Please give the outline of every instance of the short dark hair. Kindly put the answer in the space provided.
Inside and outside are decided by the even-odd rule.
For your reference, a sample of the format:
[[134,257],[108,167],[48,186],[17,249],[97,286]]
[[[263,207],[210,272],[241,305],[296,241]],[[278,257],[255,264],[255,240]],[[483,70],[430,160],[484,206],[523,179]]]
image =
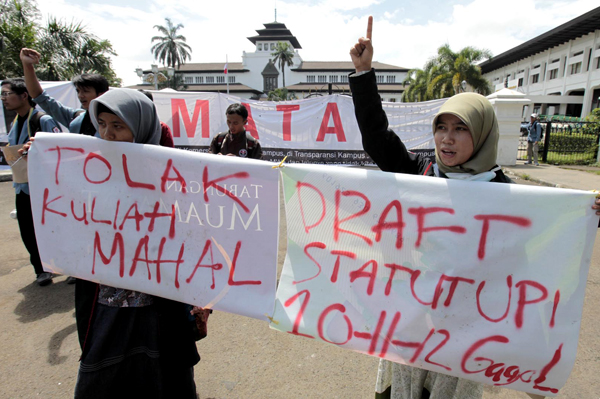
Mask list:
[[28,101],[31,107],[35,107],[36,103],[32,99],[28,92],[24,78],[10,78],[2,81],[0,86],[6,85],[10,85],[10,90],[15,93],[19,95],[24,94],[22,93],[27,93],[28,97]]
[[147,97],[153,102],[153,97],[152,93],[146,90],[140,89],[138,89],[138,91],[145,95]]
[[227,109],[226,110],[226,115],[240,115],[245,120],[247,120],[248,116],[248,112],[247,108],[243,105],[239,103],[235,103],[230,105],[229,105]]
[[93,88],[98,95],[105,93],[109,90],[109,84],[106,78],[101,75],[97,74],[82,74],[74,77],[72,80],[73,85],[80,89],[83,87]]

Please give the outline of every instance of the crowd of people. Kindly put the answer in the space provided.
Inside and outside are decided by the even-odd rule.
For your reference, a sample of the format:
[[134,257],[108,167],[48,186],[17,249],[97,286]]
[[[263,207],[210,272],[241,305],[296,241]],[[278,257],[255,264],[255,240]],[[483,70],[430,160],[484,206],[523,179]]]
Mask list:
[[[195,346],[198,310],[188,305],[142,293],[77,279],[75,291],[76,320],[82,354],[75,392],[75,398],[197,398],[193,367],[201,359]],[[372,18],[369,19],[366,37],[361,37],[349,52],[356,70],[349,77],[355,111],[364,149],[382,171],[454,179],[512,183],[496,163],[499,134],[498,123],[493,109],[487,98],[475,93],[461,93],[447,100],[432,121],[432,130],[435,146],[435,163],[424,157],[410,152],[396,133],[391,130],[379,96],[375,72],[373,68]],[[126,89],[109,90],[107,81],[100,75],[81,75],[73,79],[81,105],[81,109],[73,109],[58,102],[43,90],[36,76],[34,67],[41,55],[35,50],[23,49],[21,55],[25,79],[9,79],[2,82],[2,99],[4,106],[18,113],[9,134],[9,145],[23,144],[25,152],[31,144],[36,131],[58,132],[60,123],[73,133],[95,136],[103,140],[154,145],[174,146],[170,128],[160,121],[150,93]],[[482,398],[483,392],[482,384],[381,359],[377,381],[377,396],[382,397],[413,399],[423,398],[466,399]],[[226,109],[228,131],[218,134],[212,139],[209,151],[214,154],[260,159],[262,151],[259,142],[243,129],[248,117],[248,110],[242,104],[233,104]],[[35,241],[28,184],[15,184],[17,214],[22,240],[30,254],[39,285],[50,284],[52,276],[43,270]],[[592,207],[600,215],[600,200]],[[36,104],[45,112],[37,111]]]

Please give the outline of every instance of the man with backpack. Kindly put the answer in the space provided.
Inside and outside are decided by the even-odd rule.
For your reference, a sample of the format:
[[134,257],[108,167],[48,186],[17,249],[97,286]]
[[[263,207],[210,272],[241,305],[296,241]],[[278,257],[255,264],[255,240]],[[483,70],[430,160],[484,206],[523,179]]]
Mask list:
[[538,157],[539,143],[541,139],[541,126],[538,120],[538,114],[532,114],[530,118],[530,123],[527,128],[528,132],[527,143],[527,160],[526,164],[531,164],[532,158],[533,154],[534,164],[535,166],[539,166]]
[[[10,146],[24,144],[39,131],[48,132],[61,132],[60,128],[54,119],[43,112],[36,110],[23,79],[5,79],[1,84],[1,97],[3,105],[9,110],[15,111],[17,115],[8,134],[8,141]],[[38,285],[43,286],[52,282],[52,274],[44,272],[38,251],[32,214],[28,183],[13,183],[16,193],[16,205],[17,217],[22,240],[30,255],[30,261],[34,268],[37,277],[36,281]]]
[[226,110],[227,125],[230,130],[218,134],[212,140],[209,149],[209,153],[223,155],[243,157],[247,158],[260,159],[262,155],[262,150],[259,141],[246,131],[244,127],[246,125],[248,117],[248,112],[245,106],[239,103],[235,103],[228,106]]

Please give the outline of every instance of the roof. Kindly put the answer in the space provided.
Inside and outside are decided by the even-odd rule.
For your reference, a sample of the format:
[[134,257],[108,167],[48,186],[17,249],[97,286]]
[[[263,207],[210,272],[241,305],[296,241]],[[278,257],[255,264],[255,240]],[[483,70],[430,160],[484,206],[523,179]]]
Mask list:
[[481,69],[484,74],[503,67],[507,65],[557,46],[600,29],[600,7],[597,8],[526,42],[486,61],[480,64]]
[[286,28],[285,24],[277,22],[273,22],[264,24],[265,29],[255,30],[258,34],[257,36],[247,37],[254,45],[258,41],[289,41],[295,49],[300,49],[302,48],[299,42],[295,36],[293,36],[290,30]]
[[279,76],[279,72],[274,64],[270,59],[269,61],[261,73],[264,76]]
[[[349,73],[355,71],[355,68],[352,61],[303,61],[301,65],[297,68],[293,68],[292,71],[302,72],[337,71],[345,71]],[[375,61],[371,65],[379,72],[406,72],[410,69],[387,64],[386,64]]]
[[[187,90],[181,90],[181,92],[216,92],[227,93],[227,86],[226,82],[221,84],[187,84]],[[256,94],[262,94],[262,91],[247,86],[240,83],[229,83],[229,92],[248,92]],[[127,86],[126,88],[132,89],[136,89],[153,90],[153,85],[149,84],[139,85]]]
[[[186,63],[175,69],[175,72],[184,72],[223,73],[226,62],[218,62],[216,63]],[[249,70],[244,68],[242,62],[228,62],[228,72],[249,72]],[[158,71],[165,73],[166,69],[165,67],[160,67]],[[143,71],[145,73],[151,73],[152,71],[148,69]]]

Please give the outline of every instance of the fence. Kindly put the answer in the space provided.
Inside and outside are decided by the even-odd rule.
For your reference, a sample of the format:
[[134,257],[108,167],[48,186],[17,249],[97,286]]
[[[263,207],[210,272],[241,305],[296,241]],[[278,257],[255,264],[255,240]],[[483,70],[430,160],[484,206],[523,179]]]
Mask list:
[[[591,164],[597,162],[600,133],[600,123],[596,122],[542,121],[542,143],[539,147],[539,157],[541,161],[553,164]],[[524,124],[522,125],[517,157],[520,160],[527,160],[527,130]]]

